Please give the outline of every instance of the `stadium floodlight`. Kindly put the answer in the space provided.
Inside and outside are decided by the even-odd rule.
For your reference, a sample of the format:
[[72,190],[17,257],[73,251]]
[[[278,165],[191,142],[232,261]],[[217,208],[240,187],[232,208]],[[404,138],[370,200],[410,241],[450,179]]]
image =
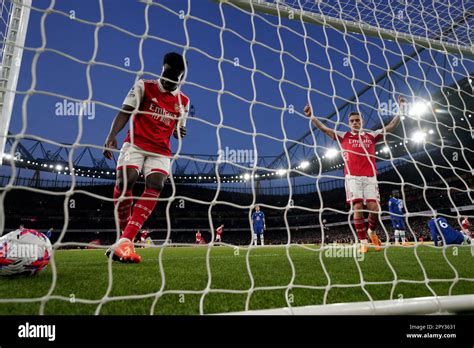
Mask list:
[[58,164],[57,164],[55,168],[57,171],[61,171],[63,169],[62,165]]
[[411,138],[414,142],[419,143],[424,141],[426,137],[426,133],[422,131],[418,131],[414,133]]
[[427,132],[430,134],[434,134],[434,130],[431,129]]
[[305,169],[310,166],[310,163],[307,161],[302,161],[300,165],[301,170],[302,169]]
[[278,175],[282,176],[286,174],[288,172],[284,169],[279,169],[277,172]]
[[381,152],[386,153],[390,152],[389,151],[389,147],[388,146],[384,146],[381,151]]
[[247,180],[251,177],[250,176],[247,172],[246,174],[243,175],[245,176],[243,176],[245,180]]
[[328,150],[325,154],[326,157],[328,158],[332,158],[336,157],[339,152],[337,149],[331,148],[332,149],[328,149]]
[[428,112],[429,108],[431,105],[431,103],[429,102],[425,102],[419,101],[421,102],[417,102],[412,105],[409,111],[409,115],[419,117]]

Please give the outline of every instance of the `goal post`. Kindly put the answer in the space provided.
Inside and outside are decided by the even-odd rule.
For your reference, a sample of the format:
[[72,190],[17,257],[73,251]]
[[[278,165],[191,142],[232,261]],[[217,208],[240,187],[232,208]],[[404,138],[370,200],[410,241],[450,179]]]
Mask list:
[[0,86],[0,165],[2,164],[5,147],[14,103],[24,47],[28,26],[29,17],[32,0],[0,0],[2,27]]

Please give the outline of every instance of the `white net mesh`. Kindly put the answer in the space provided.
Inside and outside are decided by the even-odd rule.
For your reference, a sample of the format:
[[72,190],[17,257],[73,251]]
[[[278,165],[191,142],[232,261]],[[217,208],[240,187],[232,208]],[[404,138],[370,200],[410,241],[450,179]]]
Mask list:
[[[472,216],[473,132],[473,5],[467,1],[376,2],[362,1],[230,1],[198,5],[189,1],[127,3],[120,7],[110,0],[83,3],[34,2],[21,72],[2,169],[1,205],[3,234],[23,223],[39,230],[53,227],[54,256],[50,268],[25,286],[24,278],[0,284],[0,311],[13,313],[158,314],[202,314],[288,307],[285,313],[331,313],[330,303],[360,303],[353,313],[384,313],[407,297],[430,297],[426,302],[414,300],[401,309],[416,308],[416,313],[458,310],[460,301],[471,311],[472,296],[454,297],[474,293],[470,247],[460,246],[433,247],[426,223],[432,215],[445,216],[457,230],[462,216]],[[144,259],[140,265],[121,265],[105,258],[102,252],[120,237],[111,191],[116,165],[100,157],[106,133],[128,89],[140,78],[160,79],[162,56],[170,50],[183,53],[189,68],[181,88],[189,96],[197,114],[188,120],[188,137],[173,143],[173,173],[148,224],[153,242],[138,250]],[[383,243],[382,251],[360,255],[352,219],[354,211],[345,206],[343,163],[338,144],[312,126],[301,110],[310,102],[314,113],[332,130],[346,131],[350,111],[362,112],[366,131],[382,128],[398,113],[396,101],[398,94],[408,99],[410,108],[395,131],[385,135],[375,150],[382,212],[377,232]],[[405,223],[410,245],[404,248],[393,245],[394,235],[386,205],[393,189],[398,189],[406,206]],[[257,203],[266,215],[265,248],[253,246],[252,214]],[[225,224],[222,242],[215,243],[217,226]],[[204,244],[196,246],[195,231],[201,228]],[[142,178],[133,194],[138,200],[144,187]],[[300,312],[300,306],[314,306]]]

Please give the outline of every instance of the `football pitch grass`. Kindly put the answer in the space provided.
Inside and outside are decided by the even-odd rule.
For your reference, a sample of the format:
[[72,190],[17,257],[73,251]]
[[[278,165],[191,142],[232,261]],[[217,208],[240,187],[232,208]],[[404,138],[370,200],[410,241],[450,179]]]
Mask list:
[[[323,251],[322,256],[315,245],[292,246],[287,250],[285,246],[256,248],[222,246],[206,247],[173,247],[137,249],[142,258],[141,264],[112,263],[112,284],[109,289],[108,259],[104,255],[104,250],[59,250],[55,251],[56,282],[53,288],[53,269],[51,265],[40,274],[32,277],[0,278],[0,315],[30,315],[39,314],[43,299],[44,314],[94,315],[101,300],[100,314],[105,315],[179,315],[191,315],[200,314],[200,307],[205,314],[245,310],[247,301],[250,310],[286,307],[289,300],[292,306],[316,305],[326,303],[369,301],[366,290],[374,300],[397,299],[432,296],[432,290],[438,295],[453,295],[474,293],[474,275],[473,258],[470,247],[449,247],[445,249],[426,246],[410,247],[391,247],[379,252],[371,250],[358,264],[363,275],[365,292],[360,285],[360,275],[355,258]],[[3,300],[12,299],[36,299],[32,302],[10,303]],[[399,281],[393,287],[394,271]],[[163,269],[161,274],[159,263],[160,251]],[[327,286],[331,285],[325,297]],[[90,303],[80,303],[85,299]],[[390,262],[392,270],[386,260]]]

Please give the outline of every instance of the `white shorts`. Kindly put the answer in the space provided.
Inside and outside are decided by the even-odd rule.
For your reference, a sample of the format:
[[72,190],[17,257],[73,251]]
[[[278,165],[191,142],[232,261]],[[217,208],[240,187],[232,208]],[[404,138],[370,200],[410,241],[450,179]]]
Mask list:
[[376,176],[371,177],[361,176],[356,176],[346,175],[345,178],[346,200],[346,204],[361,202],[363,202],[363,204],[367,204],[367,202],[379,202],[380,200],[378,187],[377,180]]
[[138,172],[142,171],[145,177],[154,172],[159,172],[169,177],[171,163],[170,158],[159,154],[153,155],[148,155],[139,147],[127,142],[123,144],[117,163],[117,170],[121,170],[125,166],[131,168],[135,168]]

